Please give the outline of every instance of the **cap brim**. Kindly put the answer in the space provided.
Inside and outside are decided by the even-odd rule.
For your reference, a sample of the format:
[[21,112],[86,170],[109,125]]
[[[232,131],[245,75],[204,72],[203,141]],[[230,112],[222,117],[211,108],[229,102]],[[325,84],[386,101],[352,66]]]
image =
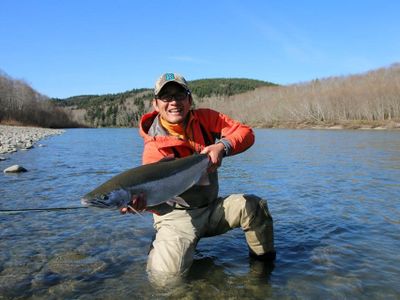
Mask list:
[[175,83],[178,84],[184,88],[185,90],[189,90],[188,87],[180,82],[174,80],[170,80],[165,82],[159,87],[157,91],[154,91],[154,94],[157,96],[167,84],[171,83]]

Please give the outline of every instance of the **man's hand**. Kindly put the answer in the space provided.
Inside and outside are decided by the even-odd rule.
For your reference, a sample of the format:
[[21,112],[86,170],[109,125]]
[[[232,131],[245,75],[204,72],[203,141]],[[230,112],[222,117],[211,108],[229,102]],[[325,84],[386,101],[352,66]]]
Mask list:
[[142,211],[146,209],[147,204],[145,195],[142,193],[138,194],[140,195],[132,195],[131,200],[128,204],[128,207],[124,207],[120,209],[121,214],[132,213],[134,213]]
[[224,152],[224,144],[220,143],[218,143],[205,147],[201,152],[201,154],[208,154],[210,159],[210,164],[207,172],[211,173],[217,170],[217,168],[221,165]]

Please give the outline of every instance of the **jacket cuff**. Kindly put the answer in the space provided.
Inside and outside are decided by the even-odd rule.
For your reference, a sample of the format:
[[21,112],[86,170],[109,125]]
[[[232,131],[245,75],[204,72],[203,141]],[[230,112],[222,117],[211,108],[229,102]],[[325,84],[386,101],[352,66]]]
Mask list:
[[231,152],[232,150],[232,146],[228,140],[226,139],[220,139],[215,143],[222,143],[224,146],[224,156],[228,156]]

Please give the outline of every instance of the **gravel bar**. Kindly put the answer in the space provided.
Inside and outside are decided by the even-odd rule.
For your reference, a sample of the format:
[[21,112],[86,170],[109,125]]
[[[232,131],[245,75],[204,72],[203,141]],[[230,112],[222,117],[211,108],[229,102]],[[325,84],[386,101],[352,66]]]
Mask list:
[[57,135],[61,134],[65,132],[65,130],[59,129],[53,129],[36,127],[14,126],[4,125],[0,125],[0,154],[10,153],[15,152],[19,150],[27,150],[32,148],[37,141],[51,135]]

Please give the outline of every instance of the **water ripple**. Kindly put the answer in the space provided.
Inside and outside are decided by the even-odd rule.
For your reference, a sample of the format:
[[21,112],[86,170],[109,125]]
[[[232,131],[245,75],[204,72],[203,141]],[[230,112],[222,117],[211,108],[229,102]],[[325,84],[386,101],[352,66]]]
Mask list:
[[[398,298],[400,291],[397,281],[400,275],[400,236],[400,181],[400,141],[398,132],[319,131],[305,130],[256,130],[256,145],[241,155],[225,158],[220,171],[220,195],[235,193],[254,193],[266,199],[274,219],[277,259],[274,266],[249,261],[245,237],[239,228],[221,236],[201,240],[196,251],[195,261],[188,277],[181,286],[173,290],[158,290],[151,286],[145,272],[147,255],[154,231],[150,214],[145,214],[144,219],[137,216],[122,216],[116,211],[90,209],[70,211],[12,214],[0,214],[0,293],[3,298],[60,298],[81,299],[104,298],[184,298],[188,299],[217,298],[243,299],[288,298]],[[0,163],[0,167],[4,169],[6,164],[22,164],[30,171],[25,174],[0,176],[0,209],[15,209],[31,207],[51,207],[80,206],[80,197],[115,174],[140,164],[142,144],[136,129],[76,129],[48,139],[46,147],[16,153]]]

